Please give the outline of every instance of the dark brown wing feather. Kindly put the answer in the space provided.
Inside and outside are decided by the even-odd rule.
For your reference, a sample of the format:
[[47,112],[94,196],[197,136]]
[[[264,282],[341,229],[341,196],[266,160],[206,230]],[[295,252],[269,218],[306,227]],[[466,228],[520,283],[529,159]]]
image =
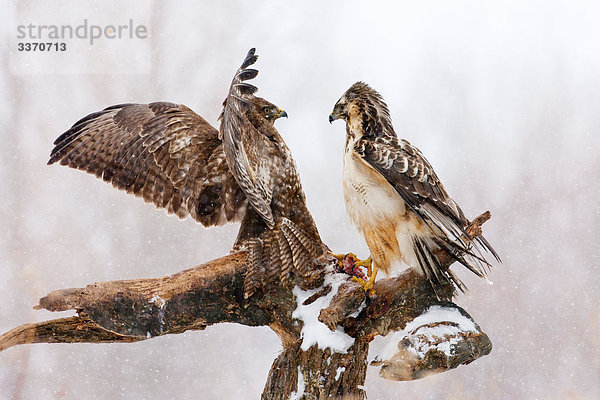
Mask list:
[[182,218],[189,216],[206,226],[220,225],[226,222],[239,220],[243,217],[247,203],[241,190],[229,170],[218,131],[201,117],[185,106],[162,102],[147,104],[125,104],[113,106],[87,116],[76,123],[56,140],[48,164],[58,163],[91,173],[118,188],[133,194]]
[[[385,177],[388,182],[392,185],[410,207],[425,220],[438,221],[438,213],[445,218],[439,223],[447,230],[460,232],[467,223],[466,219],[460,210],[448,195],[432,167],[419,150],[406,141],[398,142],[397,138],[375,139],[363,138],[356,143],[355,150],[365,161]],[[429,204],[436,208],[436,214],[424,206]]]
[[246,68],[255,63],[258,57],[255,53],[255,49],[251,49],[233,79],[228,96],[225,101],[220,133],[224,144],[224,149],[230,169],[250,204],[265,221],[269,228],[273,228],[275,224],[271,208],[272,187],[270,187],[271,177],[263,175],[271,172],[267,168],[257,172],[250,163],[247,148],[259,145],[253,142],[253,137],[256,133],[256,129],[248,119],[247,112],[252,106],[253,94],[257,91],[256,87],[244,81],[255,77],[259,71]]
[[48,164],[56,162],[94,174],[117,187],[182,217],[189,215],[206,226],[221,224],[228,221],[243,220],[233,249],[249,251],[249,265],[245,280],[244,296],[248,298],[267,282],[279,282],[285,285],[299,285],[304,288],[319,286],[327,248],[322,242],[306,204],[295,165],[287,147],[273,125],[257,112],[265,101],[253,95],[257,88],[243,81],[256,77],[257,70],[246,68],[255,62],[257,57],[252,49],[237,72],[224,106],[220,133],[187,107],[168,103],[136,104],[117,105],[85,117],[57,139]]
[[[432,228],[439,228],[451,241],[453,246],[460,243],[461,251],[467,252],[470,245],[464,239],[464,231],[468,222],[461,209],[449,196],[430,164],[418,149],[405,140],[400,141],[395,137],[387,137],[383,138],[363,138],[356,143],[354,149],[369,165],[382,174],[414,212],[418,215]],[[499,259],[496,253],[482,236],[475,241],[479,246],[488,251],[497,259]],[[475,249],[480,253],[480,249]]]

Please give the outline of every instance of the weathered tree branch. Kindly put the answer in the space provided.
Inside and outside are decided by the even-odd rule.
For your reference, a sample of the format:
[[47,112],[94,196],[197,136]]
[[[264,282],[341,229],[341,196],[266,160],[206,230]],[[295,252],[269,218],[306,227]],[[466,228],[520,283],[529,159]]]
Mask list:
[[76,316],[65,318],[31,324],[24,324],[0,336],[0,352],[16,345],[36,343],[76,343],[80,342],[97,343],[120,342],[134,342],[146,339],[146,337],[142,336],[123,335],[109,330],[88,319],[86,319]]
[[[331,329],[341,326],[356,342],[345,352],[332,352],[330,348],[321,349],[316,345],[302,351],[302,324],[291,316],[298,305],[291,289],[268,283],[264,290],[244,300],[243,284],[246,267],[246,252],[238,252],[167,277],[96,283],[80,289],[66,289],[54,291],[42,298],[36,308],[54,311],[76,310],[78,316],[20,326],[0,336],[0,351],[20,344],[89,342],[94,343],[141,341],[157,336],[201,329],[216,323],[233,322],[251,326],[270,326],[282,340],[283,350],[272,366],[263,394],[263,399],[285,399],[295,392],[298,398],[326,398],[340,396],[347,398],[365,398],[365,393],[359,387],[365,380],[369,342],[376,336],[400,331],[433,306],[442,305],[448,308],[458,308],[451,302],[438,300],[426,279],[411,272],[392,278],[378,280],[375,285],[375,296],[367,298],[361,286],[351,281],[342,284],[328,307],[322,309],[319,319]],[[380,375],[389,379],[416,379],[430,373],[443,371],[470,362],[491,350],[491,342],[478,326],[470,331],[460,331],[455,322],[442,320],[436,323],[457,329],[442,337],[431,337],[422,333],[418,327],[398,338],[398,352],[388,360],[379,360]],[[488,212],[473,220],[466,233],[473,238],[481,233],[481,225],[490,217]],[[440,351],[440,343],[447,343],[448,352]],[[449,286],[445,294],[450,300],[453,289]],[[449,266],[453,261],[449,256],[445,263]],[[326,290],[312,297],[327,294]],[[461,310],[467,320],[472,320]]]
[[106,282],[93,284],[81,289],[66,289],[54,291],[41,299],[36,309],[43,308],[52,311],[76,310],[80,316],[90,319],[112,331],[127,335],[150,337],[172,333],[180,333],[189,329],[202,329],[211,324],[225,322],[234,322],[252,326],[267,325],[274,319],[262,309],[245,303],[241,290],[245,271],[246,253],[241,252],[217,259],[167,277]]
[[[346,319],[345,317],[357,310],[353,306],[361,303],[365,294],[359,290],[360,285],[352,283],[340,287],[338,293],[333,299],[329,307],[322,310],[319,319],[331,329],[339,324],[343,325],[346,331],[353,336],[369,335],[374,332],[384,335],[391,331],[403,328],[407,321],[411,321],[432,305],[440,303],[439,296],[444,301],[450,301],[453,294],[453,286],[449,283],[443,292],[438,292],[437,298],[427,280],[412,271],[408,271],[400,276],[378,280],[375,284],[374,291],[376,295],[368,307],[361,312],[357,318]],[[481,225],[491,218],[490,212],[486,211],[471,222],[465,231],[469,238],[473,239],[482,234]],[[439,255],[443,268],[448,268],[454,263],[455,259],[445,253]]]

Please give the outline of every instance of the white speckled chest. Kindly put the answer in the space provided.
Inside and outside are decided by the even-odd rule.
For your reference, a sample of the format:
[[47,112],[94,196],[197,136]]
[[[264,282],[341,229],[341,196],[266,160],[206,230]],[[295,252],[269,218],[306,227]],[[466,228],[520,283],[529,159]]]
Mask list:
[[418,265],[412,244],[412,235],[424,235],[428,234],[416,216],[388,181],[379,173],[363,161],[350,147],[344,154],[343,183],[345,203],[348,216],[357,229],[365,238],[375,264],[390,276],[396,275],[408,265],[413,266]]
[[344,196],[347,212],[351,220],[361,232],[368,226],[378,225],[385,220],[389,223],[391,221],[397,221],[405,214],[406,204],[384,177],[367,164],[351,149],[347,149],[344,156],[343,181]]

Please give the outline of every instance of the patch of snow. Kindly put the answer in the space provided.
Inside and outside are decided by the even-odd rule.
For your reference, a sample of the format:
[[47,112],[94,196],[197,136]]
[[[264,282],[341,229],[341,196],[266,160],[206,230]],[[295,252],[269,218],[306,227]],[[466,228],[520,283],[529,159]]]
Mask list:
[[443,322],[450,322],[458,325],[458,330],[465,332],[478,332],[477,327],[473,321],[462,314],[457,308],[438,306],[431,306],[427,311],[407,324],[404,330],[409,332],[428,324]]
[[[398,351],[398,344],[407,338],[412,345],[408,348],[420,358],[423,358],[430,350],[435,349],[442,352],[447,356],[451,355],[451,347],[463,339],[457,335],[461,333],[472,332],[480,332],[473,321],[461,314],[459,310],[455,308],[438,306],[432,306],[421,315],[407,324],[404,330],[392,333],[381,339],[385,340],[387,344],[375,357],[373,361],[381,361],[390,360]],[[427,326],[430,324],[439,324],[435,326]]]
[[345,353],[354,343],[354,338],[348,335],[338,326],[335,331],[330,331],[326,325],[317,320],[321,310],[329,306],[340,285],[347,281],[347,275],[340,273],[327,274],[323,286],[331,285],[331,291],[325,296],[319,298],[309,305],[302,305],[304,301],[317,292],[320,288],[305,291],[296,286],[293,291],[297,301],[297,307],[293,312],[292,317],[302,321],[303,325],[301,333],[303,340],[301,348],[304,352],[314,345],[317,344],[318,348],[323,350],[329,347],[332,352]]
[[296,391],[292,392],[290,395],[290,400],[297,400],[301,399],[305,392],[305,383],[301,369],[299,365],[298,368],[298,372],[297,387]]
[[336,375],[335,380],[337,381],[341,375],[341,373],[345,371],[346,368],[344,367],[338,367],[336,371]]
[[[398,353],[398,344],[403,340],[406,335],[405,330],[390,333],[384,337],[378,335],[370,345],[370,350],[369,354],[374,356],[369,362],[376,362],[389,360],[393,358],[396,353]],[[375,349],[383,344],[383,348]]]

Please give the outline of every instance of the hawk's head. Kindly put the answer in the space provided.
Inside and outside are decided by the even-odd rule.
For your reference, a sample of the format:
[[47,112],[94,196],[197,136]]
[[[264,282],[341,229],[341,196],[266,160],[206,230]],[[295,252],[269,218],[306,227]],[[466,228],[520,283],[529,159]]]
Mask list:
[[377,136],[386,133],[390,135],[393,131],[388,108],[381,95],[364,82],[357,82],[348,89],[336,103],[332,112],[329,116],[330,123],[338,119],[342,119],[346,121],[348,128],[348,133],[357,134],[356,130],[360,130],[361,136]]
[[254,97],[251,101],[254,106],[254,110],[260,115],[268,121],[273,124],[277,119],[283,117],[287,118],[288,116],[286,112],[275,105],[262,98],[258,97]]

